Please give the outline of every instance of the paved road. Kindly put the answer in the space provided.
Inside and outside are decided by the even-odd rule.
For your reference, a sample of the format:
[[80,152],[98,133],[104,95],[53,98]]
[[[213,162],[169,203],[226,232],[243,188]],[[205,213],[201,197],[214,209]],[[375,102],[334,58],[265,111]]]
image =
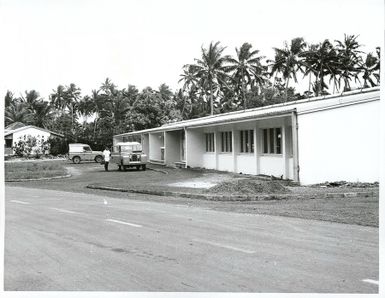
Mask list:
[[6,187],[5,266],[5,290],[46,290],[157,291],[280,292],[319,292],[378,293],[378,229],[376,228],[290,218],[222,212],[187,206],[106,197],[88,194],[77,194],[60,191],[11,187]]

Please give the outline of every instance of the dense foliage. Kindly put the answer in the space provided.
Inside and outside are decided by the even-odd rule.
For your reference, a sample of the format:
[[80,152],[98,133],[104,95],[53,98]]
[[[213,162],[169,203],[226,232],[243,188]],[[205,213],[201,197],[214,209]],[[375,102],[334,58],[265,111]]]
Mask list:
[[[69,142],[82,142],[90,144],[94,149],[101,149],[112,142],[112,136],[121,133],[155,127],[171,122],[214,114],[267,105],[338,92],[378,86],[380,82],[380,49],[376,48],[376,53],[363,53],[355,35],[345,35],[343,41],[333,41],[325,40],[317,44],[307,44],[303,38],[295,38],[281,48],[274,48],[275,54],[274,59],[266,59],[248,42],[235,49],[235,56],[223,54],[226,48],[218,42],[212,43],[206,48],[202,47],[201,56],[183,67],[180,82],[183,86],[174,92],[164,83],[157,90],[148,87],[140,91],[132,84],[121,90],[107,78],[99,87],[87,95],[82,95],[79,87],[72,83],[67,86],[59,85],[49,96],[48,100],[44,100],[36,90],[25,91],[25,95],[16,98],[10,90],[5,96],[5,125],[18,122],[40,126],[65,135],[65,140],[60,142],[52,141],[51,149],[60,154]],[[293,83],[306,82],[307,90],[301,94],[296,92]]]

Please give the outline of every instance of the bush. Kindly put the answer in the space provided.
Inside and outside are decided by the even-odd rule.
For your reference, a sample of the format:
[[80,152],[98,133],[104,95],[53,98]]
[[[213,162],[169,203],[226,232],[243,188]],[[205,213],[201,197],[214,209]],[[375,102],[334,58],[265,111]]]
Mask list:
[[47,141],[43,141],[34,137],[30,135],[24,137],[24,141],[23,139],[21,139],[17,142],[13,148],[17,156],[21,157],[25,156],[30,157],[33,153],[36,158],[40,158],[41,156],[42,155],[47,153],[49,149],[49,145]]
[[50,147],[50,153],[55,156],[68,153],[68,144],[67,140],[60,138],[51,136],[48,140],[48,143]]

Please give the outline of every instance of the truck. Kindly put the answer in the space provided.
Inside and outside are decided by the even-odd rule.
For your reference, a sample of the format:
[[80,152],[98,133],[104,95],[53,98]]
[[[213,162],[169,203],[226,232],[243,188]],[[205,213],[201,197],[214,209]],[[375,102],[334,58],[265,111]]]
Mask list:
[[74,143],[73,144],[69,144],[69,152],[68,157],[73,163],[78,164],[83,161],[94,161],[101,164],[104,159],[103,157],[103,153],[100,151],[96,151],[92,150],[90,146],[88,144]]
[[147,155],[143,153],[142,149],[142,145],[138,142],[119,142],[114,145],[112,151],[111,156],[110,163],[114,163],[118,165],[118,170],[126,170],[133,167],[138,170],[142,169],[143,171],[146,170],[147,159]]

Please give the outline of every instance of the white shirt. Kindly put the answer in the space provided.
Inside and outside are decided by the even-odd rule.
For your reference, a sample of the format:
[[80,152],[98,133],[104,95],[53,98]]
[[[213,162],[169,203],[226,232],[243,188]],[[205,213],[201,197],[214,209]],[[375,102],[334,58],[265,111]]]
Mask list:
[[110,160],[110,156],[111,152],[108,150],[104,150],[103,153],[104,157],[104,161],[107,162],[111,161]]

